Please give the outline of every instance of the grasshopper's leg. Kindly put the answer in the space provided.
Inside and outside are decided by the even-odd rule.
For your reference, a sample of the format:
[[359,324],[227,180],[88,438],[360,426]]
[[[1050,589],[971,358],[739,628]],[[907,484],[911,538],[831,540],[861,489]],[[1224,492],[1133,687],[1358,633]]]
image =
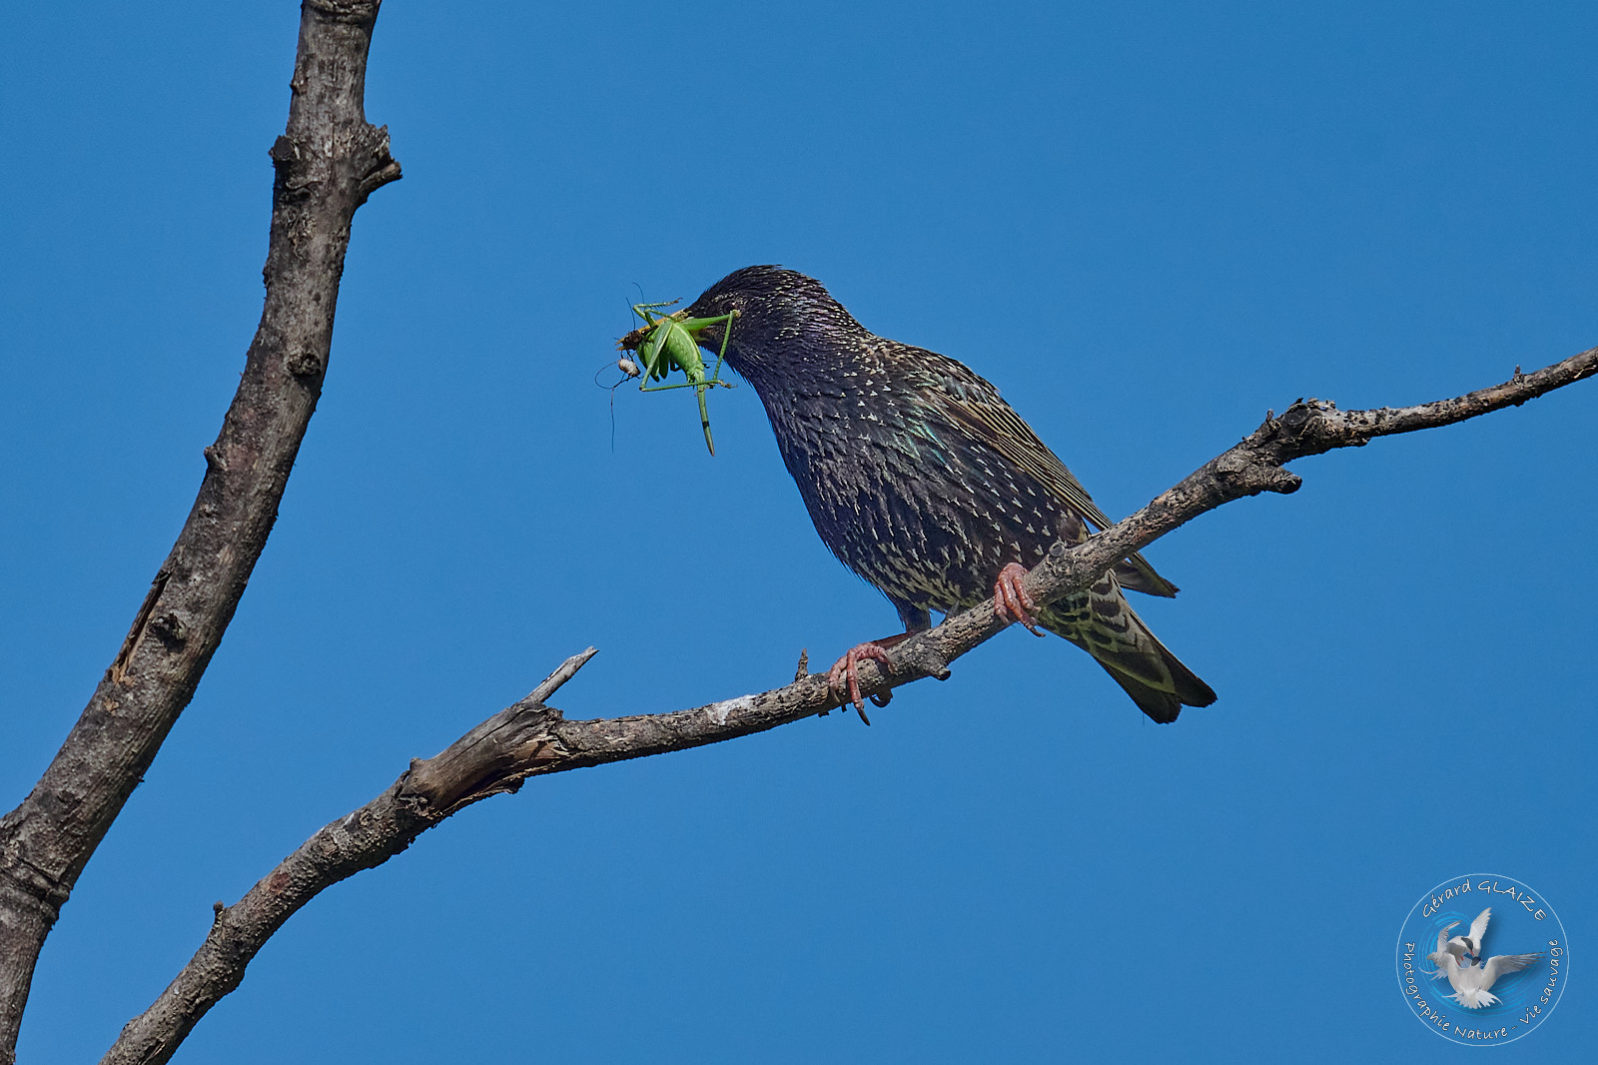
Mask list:
[[719,319],[712,319],[712,321],[724,321],[723,339],[719,349],[717,362],[709,380],[713,383],[720,383],[719,375],[725,358],[725,354],[730,338],[732,323],[736,313],[731,312]]
[[654,325],[654,320],[667,315],[651,313],[663,308],[669,307],[679,302],[679,300],[658,302],[647,302],[633,305],[632,310],[639,317],[645,320],[646,324]]
[[701,383],[697,389],[697,399],[704,434],[709,452],[712,457],[715,455],[708,414],[705,396],[709,385]]
[[640,385],[640,391],[661,391],[685,388],[707,388],[712,385],[720,385],[726,387],[731,387],[731,383],[702,379],[697,381],[685,381],[668,384],[654,385],[650,386]]
[[644,388],[646,383],[655,377],[655,366],[658,359],[658,342],[651,331],[645,335],[637,348],[638,360],[641,370],[640,389]]

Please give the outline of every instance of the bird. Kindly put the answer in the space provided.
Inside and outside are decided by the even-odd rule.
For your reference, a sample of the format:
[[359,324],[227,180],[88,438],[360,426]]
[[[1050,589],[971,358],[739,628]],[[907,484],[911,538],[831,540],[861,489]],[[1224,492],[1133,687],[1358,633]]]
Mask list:
[[1541,953],[1493,956],[1483,964],[1465,964],[1462,957],[1473,954],[1479,958],[1480,946],[1491,912],[1489,907],[1472,922],[1470,936],[1449,937],[1449,932],[1461,922],[1451,922],[1439,931],[1436,950],[1427,957],[1438,968],[1430,975],[1434,979],[1447,979],[1455,993],[1447,996],[1463,1006],[1474,1009],[1496,1005],[1501,1000],[1489,990],[1501,976],[1528,968],[1541,957]]
[[1436,951],[1427,956],[1437,967],[1437,971],[1431,974],[1433,979],[1438,979],[1446,975],[1446,967],[1450,962],[1463,964],[1462,958],[1466,954],[1463,937],[1448,937],[1447,933],[1461,922],[1455,921],[1440,929]]
[[1491,915],[1491,907],[1484,909],[1472,922],[1468,936],[1457,936],[1449,938],[1447,946],[1449,952],[1461,956],[1469,957],[1472,962],[1481,961],[1481,943],[1486,931]]
[[[866,720],[856,669],[862,660],[888,661],[886,648],[931,625],[931,611],[946,615],[992,598],[1000,619],[1057,634],[1091,654],[1149,718],[1162,723],[1175,721],[1182,707],[1213,704],[1216,694],[1157,639],[1123,596],[1124,588],[1170,598],[1178,589],[1134,553],[1085,590],[1038,609],[1020,581],[1058,539],[1077,544],[1111,523],[1071,472],[985,379],[951,357],[870,333],[814,278],[774,265],[736,269],[676,314],[685,319],[732,317],[695,335],[703,349],[725,353],[726,364],[754,388],[767,413],[779,450],[823,542],[844,565],[883,593],[897,611],[905,632],[852,647],[828,673],[833,692]],[[643,329],[621,342],[640,342]]]

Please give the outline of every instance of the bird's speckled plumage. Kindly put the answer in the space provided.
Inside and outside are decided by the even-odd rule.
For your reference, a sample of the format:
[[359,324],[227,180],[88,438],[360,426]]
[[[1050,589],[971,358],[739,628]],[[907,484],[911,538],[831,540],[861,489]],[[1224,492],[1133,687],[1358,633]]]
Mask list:
[[[783,458],[823,541],[843,563],[888,595],[908,631],[928,627],[931,611],[946,613],[992,598],[996,578],[1007,563],[1034,566],[1056,540],[1086,538],[1085,522],[1099,529],[1111,524],[1071,473],[985,380],[958,362],[937,353],[876,336],[863,327],[812,278],[773,266],[753,266],[734,272],[707,290],[683,314],[702,319],[737,311],[726,352],[727,363],[753,386],[765,406]],[[1208,705],[1216,695],[1162,646],[1127,604],[1122,587],[1170,597],[1177,590],[1136,555],[1082,594],[1059,601],[1039,614],[1038,623],[1090,652],[1155,721],[1174,721],[1182,705]],[[699,336],[707,350],[720,348],[722,329],[713,327]]]

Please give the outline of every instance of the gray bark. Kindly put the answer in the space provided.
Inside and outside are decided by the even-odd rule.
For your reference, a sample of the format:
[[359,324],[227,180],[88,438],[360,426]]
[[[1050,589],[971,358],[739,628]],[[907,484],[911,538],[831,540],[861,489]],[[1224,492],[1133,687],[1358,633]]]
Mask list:
[[362,114],[366,57],[379,2],[345,3],[318,1],[304,4],[287,129],[270,150],[275,176],[264,310],[233,402],[215,444],[205,449],[207,469],[191,512],[166,560],[161,564],[127,636],[75,726],[31,793],[0,821],[0,1065],[13,1062],[18,1029],[39,951],[82,871],[191,698],[232,617],[273,524],[287,479],[321,390],[352,214],[373,190],[399,177],[384,130],[371,127]]

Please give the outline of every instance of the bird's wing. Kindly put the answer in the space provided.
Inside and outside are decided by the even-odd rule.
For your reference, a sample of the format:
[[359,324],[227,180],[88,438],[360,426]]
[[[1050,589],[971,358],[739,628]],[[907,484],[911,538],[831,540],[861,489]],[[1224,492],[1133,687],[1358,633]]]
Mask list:
[[1436,954],[1448,954],[1447,948],[1449,933],[1453,927],[1457,926],[1460,922],[1456,921],[1447,925],[1439,931],[1438,936],[1436,950]]
[[1484,970],[1480,985],[1483,989],[1490,988],[1499,977],[1506,974],[1523,970],[1536,963],[1541,957],[1540,953],[1504,955],[1492,957],[1485,963]]
[[[1099,531],[1115,524],[1100,510],[1077,479],[988,382],[954,360],[927,351],[934,376],[923,392],[928,404],[975,439],[982,442],[1032,478],[1047,486],[1052,494]],[[1139,554],[1132,554],[1128,560],[1136,574],[1122,580],[1123,585],[1145,593],[1169,597],[1176,595],[1177,588],[1158,574]]]
[[1476,947],[1476,954],[1480,952],[1482,941],[1490,919],[1491,911],[1490,907],[1485,909],[1476,917],[1472,923],[1469,937]]

